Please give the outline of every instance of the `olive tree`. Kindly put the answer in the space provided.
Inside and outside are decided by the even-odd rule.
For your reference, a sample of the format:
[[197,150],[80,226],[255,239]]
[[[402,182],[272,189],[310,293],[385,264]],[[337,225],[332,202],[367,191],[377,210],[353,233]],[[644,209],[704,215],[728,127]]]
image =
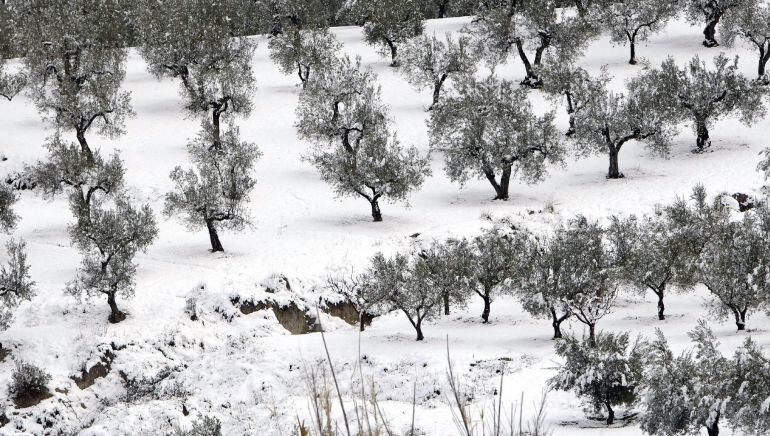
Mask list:
[[[185,170],[179,165],[169,174],[175,188],[165,196],[164,214],[168,216],[180,215],[190,229],[197,229],[205,226],[208,232],[212,252],[224,251],[217,229],[222,228],[238,231],[243,229],[249,220],[247,208],[250,194],[257,182],[252,175],[253,167],[262,154],[256,145],[240,140],[237,127],[230,127],[217,139],[217,134],[210,123],[204,123],[203,129],[195,139],[187,144],[189,157],[195,168]],[[214,145],[218,139],[219,146]]]
[[472,15],[473,9],[475,4],[474,0],[422,0],[429,17],[439,19],[451,16],[455,16]]
[[256,87],[251,66],[252,55],[257,45],[252,38],[231,38],[226,2],[214,2],[202,0],[168,0],[161,2],[150,2],[140,16],[142,35],[141,55],[147,63],[150,73],[159,79],[167,77],[179,79],[186,110],[195,115],[202,115],[210,120],[215,146],[220,143],[220,126],[222,117],[234,114],[248,115],[252,107],[251,97]]
[[654,214],[641,217],[632,216],[625,219],[617,216],[612,216],[608,232],[610,239],[619,258],[623,280],[632,285],[635,290],[642,292],[652,291],[658,299],[657,307],[659,320],[665,320],[665,310],[664,297],[671,284],[682,290],[690,290],[697,284],[695,275],[699,252],[698,242],[701,230],[688,214],[682,212],[680,207],[674,205],[666,207],[657,207]]
[[659,69],[655,68],[649,70],[637,79],[638,86],[647,92],[654,92],[665,105],[676,109],[676,116],[691,121],[696,133],[696,145],[695,152],[700,153],[708,149],[711,145],[709,129],[718,119],[739,113],[742,123],[749,125],[762,117],[766,113],[762,101],[763,90],[738,72],[738,57],[731,62],[723,53],[714,58],[714,67],[710,68],[695,55],[686,66],[679,68],[671,57],[663,62]]
[[416,253],[423,268],[435,285],[441,289],[444,315],[450,315],[450,307],[465,307],[472,293],[474,260],[470,246],[470,242],[465,238],[459,239],[450,238],[444,241],[432,241],[426,244],[419,244]]
[[668,153],[672,137],[676,132],[676,113],[658,93],[643,86],[637,86],[633,80],[629,85],[626,93],[619,93],[603,89],[587,102],[582,110],[574,114],[574,133],[571,137],[575,144],[578,156],[607,153],[609,160],[608,179],[615,179],[624,177],[619,167],[618,157],[622,148],[631,141],[643,142],[653,153],[664,155]]
[[697,277],[711,293],[713,298],[708,304],[713,313],[721,319],[733,315],[738,331],[745,330],[747,316],[767,303],[770,296],[770,212],[766,205],[759,205],[751,211],[745,213],[740,221],[731,221],[724,215],[718,217],[718,222],[711,227],[709,236],[701,252]]
[[725,15],[729,16],[730,10],[741,4],[747,0],[685,0],[685,13],[688,20],[694,24],[700,24],[705,21],[706,25],[703,31],[704,37],[703,45],[707,47],[715,47],[719,45],[716,39],[716,27],[720,21]]
[[24,240],[16,241],[12,239],[6,243],[6,250],[7,264],[0,266],[0,331],[8,327],[13,317],[13,310],[23,301],[29,301],[36,293],[35,282],[31,280],[29,272],[30,267],[27,262],[26,245]]
[[399,70],[413,87],[419,90],[432,87],[432,102],[429,111],[438,104],[443,86],[449,78],[474,74],[476,70],[476,60],[471,51],[468,38],[462,36],[455,41],[448,33],[444,42],[435,36],[422,35],[409,40],[402,51]]
[[327,28],[285,31],[269,40],[270,56],[284,74],[297,74],[304,89],[305,88],[312,72],[319,70],[332,68],[334,62],[336,62],[336,57],[342,46]]
[[645,41],[652,35],[660,31],[677,12],[678,0],[624,0],[615,2],[608,2],[602,10],[601,23],[609,29],[612,43],[628,45],[630,50],[629,63],[633,65],[637,64],[636,49],[636,44]]
[[550,112],[536,117],[528,100],[526,91],[517,87],[513,83],[490,76],[482,80],[469,77],[457,83],[452,94],[433,110],[429,122],[429,131],[431,148],[444,154],[446,173],[452,181],[464,184],[472,177],[486,178],[495,190],[495,200],[508,200],[511,177],[518,176],[524,183],[537,183],[545,178],[548,166],[562,164],[565,148],[554,124],[554,114]]
[[620,405],[631,406],[637,402],[640,389],[644,382],[643,377],[646,342],[638,338],[631,344],[628,333],[600,333],[593,344],[569,336],[555,343],[557,355],[564,358],[564,363],[560,367],[557,374],[549,380],[549,385],[558,390],[573,391],[580,397],[584,397],[585,404],[596,412],[606,410],[606,424],[613,425],[615,417],[614,408]]
[[419,0],[384,0],[380,1],[360,0],[349,0],[346,6],[354,16],[364,23],[363,29],[365,41],[369,44],[379,46],[382,55],[389,55],[391,59],[391,67],[399,66],[400,60],[398,50],[400,45],[410,39],[422,34],[424,29],[422,5]]
[[596,34],[591,26],[584,20],[569,13],[562,8],[563,2],[556,0],[541,1],[537,0],[498,0],[500,1],[480,2],[469,30],[472,36],[475,47],[487,60],[489,64],[493,66],[504,62],[514,51],[524,66],[526,76],[521,84],[536,88],[543,85],[537,71],[547,51],[551,51],[562,61],[573,59],[580,55],[588,43]]
[[419,188],[430,171],[427,158],[420,155],[415,147],[406,148],[401,145],[392,130],[387,108],[381,99],[380,88],[376,84],[376,76],[368,69],[362,69],[359,58],[354,62],[345,56],[330,70],[316,76],[302,93],[298,104],[296,125],[300,138],[313,141],[314,145],[306,159],[318,169],[323,180],[331,185],[338,196],[361,196],[370,203],[373,221],[383,221],[379,202],[382,198],[406,202],[411,192]]
[[0,185],[0,231],[8,231],[14,227],[18,220],[18,215],[13,210],[13,206],[16,202],[18,200],[14,192],[6,185]]
[[147,249],[157,236],[157,228],[150,205],[144,205],[139,208],[133,205],[130,199],[122,195],[115,197],[110,206],[103,204],[91,210],[91,217],[87,226],[76,224],[70,227],[71,237],[81,251],[83,257],[75,279],[67,284],[67,292],[74,296],[87,295],[105,295],[110,309],[109,322],[118,323],[125,319],[125,314],[119,310],[116,299],[119,295],[124,298],[131,298],[135,291],[135,276],[137,266],[133,260],[136,254]]
[[758,53],[758,59],[757,70],[758,80],[766,84],[770,82],[765,70],[770,57],[770,6],[767,2],[755,0],[745,0],[737,3],[724,19],[723,24],[724,44],[731,47],[737,39],[744,41],[756,48]]
[[728,405],[728,418],[732,427],[747,434],[756,435],[768,434],[770,430],[770,412],[767,399],[770,398],[770,358],[764,352],[764,347],[748,337],[736,351],[732,364],[735,373],[733,386],[738,385],[737,391]]
[[125,74],[126,49],[122,48],[124,40],[120,32],[123,17],[117,0],[52,0],[46,1],[14,2],[12,6],[17,20],[18,39],[26,55],[23,61],[30,96],[41,113],[59,130],[74,130],[79,146],[87,161],[93,161],[93,152],[85,136],[94,127],[102,136],[115,137],[124,133],[125,118],[133,115],[130,104],[130,93],[121,89]]
[[22,73],[10,74],[5,71],[5,59],[0,58],[0,96],[8,101],[10,101],[23,90],[27,83],[26,76]]

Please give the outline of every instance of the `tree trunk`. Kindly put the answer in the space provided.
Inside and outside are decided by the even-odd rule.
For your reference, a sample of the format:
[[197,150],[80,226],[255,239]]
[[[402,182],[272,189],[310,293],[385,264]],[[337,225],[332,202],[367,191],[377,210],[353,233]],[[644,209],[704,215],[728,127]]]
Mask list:
[[636,65],[638,62],[636,58],[635,44],[635,40],[631,38],[629,39],[630,51],[630,55],[629,64],[634,65]]
[[213,140],[212,149],[221,149],[220,128],[220,119],[221,115],[218,109],[214,109],[212,113]]
[[449,293],[445,291],[443,295],[444,313],[444,315],[450,315],[450,308]]
[[379,222],[383,221],[381,211],[378,202],[378,198],[374,198],[374,199],[370,201],[371,207],[371,211],[374,223],[375,222]]
[[389,47],[391,54],[391,62],[390,66],[393,67],[397,67],[399,64],[397,58],[397,48],[394,42],[391,41],[387,39],[385,41]]
[[607,422],[606,420],[607,425],[611,425],[614,423],[614,419],[615,415],[613,410],[609,401],[605,401],[605,406],[607,409],[608,414],[607,417]]
[[498,194],[499,198],[497,199],[508,200],[509,196],[509,188],[512,169],[510,164],[505,168],[504,168],[499,186],[500,186],[501,190]]
[[696,118],[696,132],[697,136],[696,141],[696,146],[695,153],[701,153],[711,146],[708,128],[705,119],[700,118]]
[[112,291],[107,293],[108,302],[111,312],[108,319],[110,323],[118,323],[122,321],[126,318],[125,314],[121,312],[118,308],[115,297],[115,293],[116,292]]
[[442,19],[440,18],[444,18],[447,12],[447,1],[445,1],[438,4],[438,11],[437,18]]
[[619,150],[613,146],[609,146],[609,168],[607,178],[610,179],[617,179],[625,177],[619,170],[619,164],[618,160]]
[[440,96],[441,89],[444,83],[447,78],[447,74],[443,74],[440,78],[434,82],[434,86],[432,99],[432,103],[428,110],[432,110],[439,100]]
[[481,317],[484,323],[489,323],[489,318],[491,306],[491,298],[490,293],[485,291],[481,296],[483,300],[484,306],[483,304],[483,309]]
[[420,341],[424,340],[424,336],[421,328],[421,324],[422,320],[418,319],[414,326],[417,334],[416,339],[416,341]]
[[[501,178],[501,183],[497,183],[494,172],[488,168],[484,170],[485,176],[490,183],[493,187],[495,191],[496,195],[493,200],[508,200],[508,186],[503,186]],[[510,169],[509,171],[509,179],[510,177]]]
[[364,310],[361,310],[359,313],[359,330],[360,332],[364,332],[365,331],[364,314]]
[[565,93],[567,104],[567,113],[569,116],[569,127],[565,135],[570,136],[575,133],[575,112],[573,100],[571,91]]
[[664,301],[664,296],[665,288],[661,287],[657,289],[659,290],[654,291],[655,294],[658,298],[657,308],[658,310],[658,316],[659,320],[665,320],[665,316],[664,312],[665,308]]
[[758,47],[760,52],[758,67],[758,79],[762,82],[767,83],[768,79],[765,75],[765,71],[766,65],[770,59],[770,43],[766,48],[764,44]]
[[588,323],[589,331],[589,346],[593,348],[596,348],[595,326],[595,323]]
[[746,315],[747,309],[742,310],[734,309],[733,309],[735,317],[736,326],[738,331],[745,331]]
[[308,67],[306,68],[304,74],[303,72],[303,68],[301,64],[298,64],[298,75],[301,81],[302,87],[303,89],[307,89],[306,88],[310,73],[310,68]]
[[207,220],[206,223],[210,239],[211,247],[211,252],[220,252],[224,251],[223,247],[219,239],[215,224],[213,220]]
[[716,27],[720,20],[722,14],[717,15],[708,22],[703,32],[705,38],[702,44],[707,47],[715,47],[719,45],[715,38]]
[[93,163],[94,161],[93,154],[89,146],[85,137],[85,130],[77,127],[76,132],[76,136],[80,146],[81,150],[85,157],[88,163]]
[[719,432],[718,421],[717,421],[710,427],[706,426],[708,436],[718,436]]
[[563,337],[562,333],[560,329],[560,324],[570,316],[569,312],[561,317],[558,316],[554,307],[550,307],[549,310],[551,314],[552,318],[552,325],[554,332],[553,339],[560,339]]

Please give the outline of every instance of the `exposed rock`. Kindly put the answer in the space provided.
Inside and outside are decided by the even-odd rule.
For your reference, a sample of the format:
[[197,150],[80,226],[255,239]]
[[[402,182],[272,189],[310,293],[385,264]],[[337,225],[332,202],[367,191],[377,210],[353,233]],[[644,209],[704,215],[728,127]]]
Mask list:
[[282,326],[292,334],[303,334],[321,331],[319,326],[313,317],[309,316],[306,312],[302,310],[293,302],[285,306],[281,306],[274,302],[261,302],[245,301],[241,302],[236,299],[232,303],[240,309],[241,313],[247,315],[261,310],[272,309],[277,319]]
[[742,193],[734,193],[731,198],[735,199],[738,203],[738,207],[740,212],[744,212],[754,208],[755,204],[755,200],[752,196]]
[[71,377],[72,379],[81,390],[85,389],[93,385],[97,379],[104,377],[110,372],[111,364],[115,357],[115,356],[111,351],[107,350],[102,357],[100,362],[97,363],[87,370],[85,368],[81,371],[81,375]]

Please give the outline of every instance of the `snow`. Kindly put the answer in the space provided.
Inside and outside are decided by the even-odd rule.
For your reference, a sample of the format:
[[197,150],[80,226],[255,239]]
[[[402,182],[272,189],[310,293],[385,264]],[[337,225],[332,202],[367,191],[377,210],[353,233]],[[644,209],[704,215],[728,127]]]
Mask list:
[[[15,210],[23,218],[13,235],[27,240],[32,276],[39,286],[36,299],[19,307],[14,325],[0,334],[2,345],[13,349],[12,356],[0,364],[0,390],[8,383],[15,359],[26,359],[51,373],[53,398],[29,409],[16,410],[5,400],[10,424],[0,429],[0,434],[14,434],[16,424],[32,435],[50,431],[34,421],[36,416],[53,416],[56,428],[87,435],[156,434],[187,426],[201,413],[221,419],[224,434],[290,434],[297,417],[309,421],[302,367],[324,367],[320,334],[288,335],[269,310],[243,316],[230,302],[232,295],[256,295],[280,273],[307,292],[303,301],[311,301],[313,287],[329,275],[363,267],[375,251],[393,252],[408,247],[416,232],[424,239],[473,234],[493,217],[507,216],[537,231],[578,212],[598,219],[607,215],[652,212],[654,204],[689,195],[694,184],[703,183],[709,193],[758,193],[763,177],[755,169],[770,126],[770,117],[746,128],[733,118],[718,122],[711,131],[713,151],[693,155],[694,135],[689,125],[682,129],[667,160],[649,155],[639,144],[631,143],[619,155],[625,179],[605,180],[607,157],[583,158],[553,170],[544,183],[530,187],[513,182],[509,202],[492,201],[494,192],[485,180],[471,181],[461,188],[446,178],[440,153],[431,155],[433,174],[410,200],[410,206],[382,203],[384,223],[371,223],[368,203],[356,198],[337,199],[303,156],[310,145],[297,139],[294,129],[294,110],[300,90],[293,75],[283,76],[268,58],[266,39],[258,36],[260,45],[252,64],[259,84],[251,117],[237,121],[244,139],[256,142],[264,154],[255,171],[259,182],[251,197],[252,226],[240,234],[220,233],[226,253],[210,254],[206,232],[188,232],[180,221],[160,219],[164,194],[172,188],[168,176],[173,167],[186,162],[186,141],[197,134],[200,121],[184,116],[176,82],[154,80],[136,51],[130,51],[125,88],[131,92],[136,117],[127,122],[125,137],[90,141],[106,154],[119,149],[127,170],[126,180],[132,195],[151,204],[159,220],[159,238],[146,254],[139,254],[136,297],[118,302],[129,318],[117,325],[107,324],[108,307],[101,298],[84,303],[62,293],[66,282],[73,279],[80,255],[70,244],[66,229],[72,218],[63,197],[49,202],[25,190]],[[354,388],[358,361],[365,379],[376,381],[382,409],[396,430],[409,428],[413,388],[417,393],[417,426],[429,435],[455,434],[447,399],[447,345],[462,385],[473,386],[476,408],[488,407],[499,383],[498,364],[506,361],[502,404],[512,405],[523,396],[526,415],[557,368],[549,321],[530,318],[513,299],[501,298],[492,304],[491,324],[480,323],[481,301],[424,326],[425,342],[414,342],[414,330],[398,312],[379,318],[362,334],[338,319],[321,315],[332,359],[344,391]],[[654,296],[623,293],[614,311],[599,322],[598,328],[653,336],[655,327],[662,329],[676,353],[690,345],[686,334],[707,312],[701,306],[708,293],[700,286],[694,294],[668,296],[666,321],[657,321]],[[426,110],[431,100],[430,92],[415,92],[372,47],[364,45],[360,28],[346,27],[333,30],[349,54],[358,55],[378,73],[384,100],[390,105],[400,140],[427,152]],[[0,104],[0,147],[10,160],[0,163],[0,176],[44,157],[43,141],[51,132],[24,96]],[[550,393],[546,420],[556,435],[640,435],[638,427],[620,422],[611,428],[583,416],[579,400],[570,393]],[[677,20],[636,50],[654,66],[671,54],[680,64],[696,54],[709,59],[719,51],[701,46],[701,30]],[[178,369],[171,379],[188,390],[188,397],[149,398],[128,404],[119,401],[124,394],[121,377],[151,377],[167,366]],[[627,65],[627,47],[612,46],[606,36],[592,44],[581,64],[595,74],[606,64],[615,88],[645,67]],[[761,347],[770,344],[764,313],[749,318],[750,333],[738,333],[730,321],[712,325],[727,353],[750,334]],[[82,391],[69,378],[99,360],[103,349],[116,350],[110,373]],[[427,28],[438,34],[457,31],[468,22],[467,17],[429,21]],[[748,47],[728,50],[730,55],[740,54],[742,72],[752,77],[756,54]],[[518,59],[496,70],[502,77],[519,80],[525,76]],[[191,321],[185,309],[189,297],[196,296],[199,320]],[[539,113],[547,111],[547,100],[535,91],[530,97]],[[564,332],[583,334],[582,326],[574,321]],[[566,132],[568,118],[560,107],[557,120]],[[552,203],[557,215],[541,211]]]

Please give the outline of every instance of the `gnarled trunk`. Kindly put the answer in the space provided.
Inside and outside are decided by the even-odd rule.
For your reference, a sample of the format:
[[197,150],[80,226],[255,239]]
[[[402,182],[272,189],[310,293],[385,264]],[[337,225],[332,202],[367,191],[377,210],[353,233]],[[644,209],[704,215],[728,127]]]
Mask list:
[[432,99],[432,103],[428,110],[432,110],[439,100],[441,91],[443,84],[447,78],[447,74],[443,74],[440,78],[434,82],[433,94]]
[[696,120],[696,148],[694,151],[697,153],[701,153],[708,149],[711,145],[708,128],[705,119],[698,117]]
[[746,317],[747,309],[740,310],[736,308],[733,308],[736,326],[738,331],[745,331]]
[[93,154],[91,150],[85,137],[85,129],[78,127],[76,130],[76,136],[81,149],[81,151],[84,155],[88,163],[93,163],[94,161]]
[[630,55],[629,64],[634,65],[636,65],[638,62],[636,58],[635,41],[633,38],[629,38],[630,51]]
[[619,163],[618,159],[619,155],[619,150],[613,146],[609,146],[609,166],[607,178],[610,179],[617,179],[625,177],[619,170]]
[[614,422],[614,418],[615,416],[614,411],[611,406],[611,404],[609,401],[605,401],[605,406],[607,409],[607,413],[608,413],[606,421],[607,425],[612,425]]
[[450,315],[450,303],[449,292],[445,291],[444,290],[443,297],[443,307],[444,305],[443,311],[444,315]]
[[375,198],[371,200],[370,199],[371,211],[374,223],[375,222],[379,222],[383,221],[381,211],[378,202],[378,198]]
[[716,27],[719,22],[721,18],[721,13],[713,17],[708,21],[706,26],[703,31],[704,37],[703,45],[706,47],[715,47],[719,45],[715,37]]
[[483,301],[483,309],[481,317],[484,323],[489,323],[489,318],[491,307],[491,296],[489,292],[486,291],[480,295]]
[[654,287],[653,290],[654,294],[658,297],[657,307],[659,320],[665,320],[665,313],[664,315],[665,307],[664,302],[665,284],[655,289]]
[[391,54],[391,62],[390,66],[393,67],[397,67],[399,64],[397,58],[397,47],[394,42],[388,39],[385,39],[386,42],[390,50]]
[[115,291],[111,291],[107,293],[107,299],[111,312],[108,319],[110,323],[118,323],[124,320],[126,317],[124,313],[120,311],[117,305],[115,295]]
[[549,310],[551,314],[552,318],[552,325],[554,332],[553,339],[561,339],[563,336],[560,327],[561,323],[565,320],[570,317],[570,314],[568,313],[560,317],[558,316],[555,308],[550,306]]
[[587,324],[589,328],[589,346],[593,348],[596,348],[595,324],[596,323],[587,323]]
[[538,76],[535,71],[525,51],[524,50],[522,41],[518,38],[515,43],[520,58],[525,68],[526,73],[526,77],[521,83],[521,85],[526,86],[533,88],[538,88],[542,87],[542,80]]
[[414,327],[416,331],[416,341],[420,341],[424,340],[424,336],[421,327],[421,321],[423,320],[419,319],[417,323],[415,323]]
[[207,220],[206,224],[210,239],[211,247],[211,252],[220,252],[224,251],[223,247],[221,243],[213,220]]

